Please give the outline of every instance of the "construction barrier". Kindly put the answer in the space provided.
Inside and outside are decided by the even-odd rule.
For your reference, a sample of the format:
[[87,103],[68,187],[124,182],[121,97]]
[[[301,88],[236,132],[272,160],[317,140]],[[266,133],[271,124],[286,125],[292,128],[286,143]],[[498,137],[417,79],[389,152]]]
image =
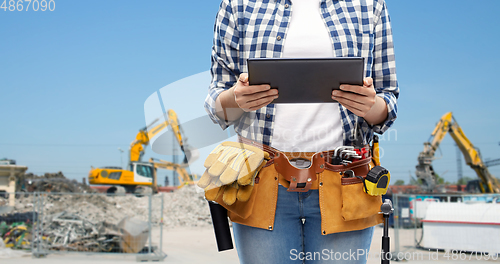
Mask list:
[[392,260],[423,261],[496,261],[500,262],[499,256],[500,252],[500,194],[480,194],[476,195],[460,194],[394,194],[390,197],[394,206],[394,211],[390,223],[393,228],[391,235],[391,256]]
[[[137,261],[162,261],[166,255],[162,252],[163,224],[163,194],[141,196],[129,195],[118,196],[98,193],[58,193],[36,192],[34,193],[1,193],[0,198],[0,235],[4,249],[31,252],[33,257],[40,257],[57,252],[81,252],[87,254],[130,254],[136,256]],[[16,198],[14,206],[7,205],[7,196]]]

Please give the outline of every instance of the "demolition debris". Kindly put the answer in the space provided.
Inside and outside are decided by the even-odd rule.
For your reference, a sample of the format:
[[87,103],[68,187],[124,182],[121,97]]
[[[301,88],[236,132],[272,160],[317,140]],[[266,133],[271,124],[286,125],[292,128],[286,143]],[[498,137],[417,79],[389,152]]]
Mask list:
[[[17,222],[17,226],[21,226],[15,236],[10,232],[13,241],[23,241],[23,243],[8,245],[13,248],[22,249],[31,248],[31,244],[53,251],[113,252],[119,252],[136,253],[142,250],[148,240],[149,228],[149,219],[152,226],[159,226],[162,222],[164,227],[169,228],[184,226],[191,227],[211,225],[211,219],[208,207],[202,192],[197,192],[195,186],[186,186],[171,193],[156,194],[151,197],[151,208],[149,208],[149,196],[137,197],[133,195],[117,196],[112,196],[104,194],[79,192],[61,194],[55,193],[44,193],[40,195],[33,193],[26,193],[17,197],[15,206],[6,213],[0,212],[0,223],[5,221],[4,228],[0,230],[0,234],[4,239],[6,234],[16,226],[7,226]],[[38,241],[33,241],[33,232],[37,228],[41,231]],[[6,208],[7,202],[5,198],[0,197],[0,208]],[[66,184],[51,184],[52,188],[65,188]],[[163,215],[161,215],[162,197],[163,199]]]
[[47,192],[70,193],[89,193],[94,192],[87,184],[80,183],[75,180],[70,180],[65,177],[61,171],[54,173],[46,173],[42,176],[35,175],[32,173],[28,173],[20,175],[17,179],[16,188],[16,192]]

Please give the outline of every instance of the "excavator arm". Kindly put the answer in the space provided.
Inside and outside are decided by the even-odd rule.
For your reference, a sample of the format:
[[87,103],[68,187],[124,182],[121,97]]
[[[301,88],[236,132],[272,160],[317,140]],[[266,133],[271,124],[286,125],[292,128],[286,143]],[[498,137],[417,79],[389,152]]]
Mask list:
[[[184,154],[184,158],[183,163],[187,164],[188,163],[193,161],[197,159],[199,155],[197,151],[190,147],[186,142],[186,138],[183,137],[184,133],[178,119],[177,115],[175,111],[170,109],[165,117],[165,121],[147,130],[148,131],[147,135],[150,140],[162,131],[169,126],[171,128],[175,138],[181,149]],[[157,119],[152,122],[153,125],[160,119]]]
[[181,149],[185,155],[183,163],[188,163],[188,161],[192,161],[197,158],[195,154],[191,153],[194,151],[186,144],[183,134],[182,129],[179,123],[177,115],[175,111],[170,109],[168,111],[164,122],[157,123],[160,119],[159,117],[153,121],[147,126],[141,129],[136,136],[135,140],[130,144],[130,154],[129,163],[140,161],[144,153],[144,147],[148,145],[151,138],[152,138],[170,126],[175,137]]
[[441,118],[431,134],[431,135],[428,141],[424,143],[424,150],[419,154],[418,159],[418,164],[416,167],[416,176],[422,183],[423,188],[427,191],[431,191],[435,189],[437,180],[434,170],[432,166],[432,162],[435,158],[435,153],[444,138],[449,130],[449,125],[452,120],[451,112],[446,114]]
[[159,169],[172,170],[177,172],[179,181],[179,188],[183,187],[185,185],[190,185],[194,184],[194,180],[192,176],[190,176],[186,169],[186,166],[184,165],[179,164],[159,159],[150,158],[149,162],[153,165],[155,169]]
[[424,143],[424,150],[419,155],[416,170],[417,177],[421,180],[426,191],[431,191],[435,188],[436,182],[436,177],[432,165],[432,161],[434,158],[435,152],[443,139],[448,132],[456,143],[464,156],[467,165],[468,165],[475,171],[482,183],[481,191],[487,193],[500,193],[500,184],[497,179],[490,174],[485,164],[483,162],[479,150],[475,148],[456,121],[453,117],[451,111],[442,116],[431,135],[429,141]]

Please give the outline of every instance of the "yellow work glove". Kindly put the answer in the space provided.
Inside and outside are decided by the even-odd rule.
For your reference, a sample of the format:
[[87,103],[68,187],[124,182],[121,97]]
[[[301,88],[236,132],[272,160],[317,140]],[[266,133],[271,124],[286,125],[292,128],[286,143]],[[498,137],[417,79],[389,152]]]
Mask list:
[[214,201],[221,195],[223,195],[223,201],[228,205],[233,204],[237,199],[244,202],[248,200],[253,189],[254,180],[259,170],[265,165],[264,161],[269,159],[269,154],[259,148],[241,143],[233,142],[223,142],[210,153],[204,163],[206,170],[198,182],[198,186],[205,189],[205,195],[208,200]]

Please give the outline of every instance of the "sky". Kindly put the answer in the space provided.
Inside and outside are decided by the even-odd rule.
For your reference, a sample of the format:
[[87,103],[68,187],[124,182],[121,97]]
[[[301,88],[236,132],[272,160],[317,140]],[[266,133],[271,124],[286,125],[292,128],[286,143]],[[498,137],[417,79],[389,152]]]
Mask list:
[[[28,167],[28,172],[39,174],[62,171],[66,177],[79,180],[86,177],[91,167],[124,165],[128,157],[127,151],[138,130],[146,125],[145,103],[151,95],[161,93],[165,109],[175,109],[182,123],[204,114],[203,101],[207,91],[209,79],[204,78],[209,71],[214,19],[221,0],[163,1],[112,1],[54,0],[55,11],[11,11],[0,8],[0,158],[8,158]],[[450,110],[468,138],[481,152],[484,160],[500,158],[499,90],[497,86],[500,32],[500,17],[496,15],[500,5],[499,0],[482,0],[474,4],[464,0],[417,1],[386,0],[392,22],[400,93],[398,119],[389,132],[380,138],[383,151],[382,164],[391,171],[393,182],[400,179],[408,183],[410,175],[414,175],[418,155],[441,116]],[[448,135],[444,140],[433,164],[436,172],[450,182],[457,181],[457,153],[453,140]],[[200,159],[190,167],[192,173],[203,174],[203,158],[213,149],[212,145],[200,149]],[[144,159],[151,157],[172,160],[172,156],[156,153],[148,146]],[[466,165],[462,156],[463,176],[476,178],[476,174]],[[195,79],[196,87],[184,87],[175,83]],[[159,173],[159,184],[163,182],[172,172],[164,171]],[[500,166],[489,167],[492,174],[500,178]],[[200,135],[205,131],[195,131]]]

